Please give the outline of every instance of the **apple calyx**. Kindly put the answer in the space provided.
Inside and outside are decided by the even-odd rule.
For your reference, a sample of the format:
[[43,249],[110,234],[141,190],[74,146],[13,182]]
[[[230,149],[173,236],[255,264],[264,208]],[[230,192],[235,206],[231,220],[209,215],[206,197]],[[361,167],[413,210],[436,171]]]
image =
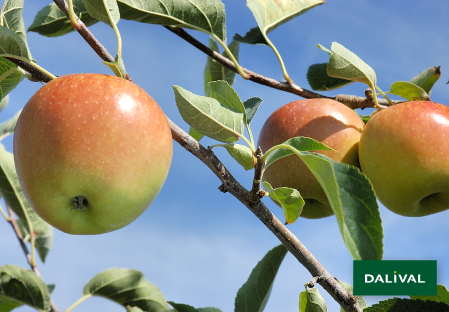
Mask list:
[[75,196],[72,200],[72,202],[74,206],[71,210],[76,209],[80,209],[81,213],[82,212],[86,211],[89,205],[89,202],[86,197],[82,195],[77,195],[79,196]]

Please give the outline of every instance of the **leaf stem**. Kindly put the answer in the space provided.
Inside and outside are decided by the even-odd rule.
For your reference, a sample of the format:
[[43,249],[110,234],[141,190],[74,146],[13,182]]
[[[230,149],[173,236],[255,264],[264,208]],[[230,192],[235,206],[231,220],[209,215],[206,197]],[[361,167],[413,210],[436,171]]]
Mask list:
[[3,215],[6,220],[6,221],[11,222],[11,216],[8,216],[6,212],[4,210],[2,206],[0,204],[0,211],[2,215]]
[[24,57],[19,56],[10,54],[0,54],[0,57],[10,58],[18,60],[23,62],[42,72],[48,76],[52,79],[58,78],[40,66],[28,59]]
[[245,73],[241,67],[233,54],[225,43],[219,38],[214,34],[211,34],[214,39],[222,46],[230,58],[231,60],[235,65],[236,69],[241,76],[245,79],[248,80],[250,77],[251,76],[246,73]]
[[282,58],[280,54],[273,43],[272,43],[266,35],[264,32],[264,37],[268,45],[271,47],[279,61],[280,64],[285,78],[287,82],[289,85],[293,85],[293,81],[292,80],[289,76],[286,69],[285,65]]
[[79,30],[81,26],[81,25],[78,20],[79,20],[77,15],[75,14],[73,6],[73,0],[68,0],[68,5],[69,9],[68,10],[69,14],[69,18],[72,25],[76,30]]
[[66,312],[70,312],[74,308],[81,303],[92,296],[93,295],[89,294],[83,296],[71,306],[66,310]]
[[[390,106],[394,105],[394,104],[388,96],[377,86],[375,87],[378,92],[379,90],[379,92],[387,101],[389,105]],[[375,99],[377,98],[375,97],[374,97]],[[376,103],[378,106],[377,102]]]

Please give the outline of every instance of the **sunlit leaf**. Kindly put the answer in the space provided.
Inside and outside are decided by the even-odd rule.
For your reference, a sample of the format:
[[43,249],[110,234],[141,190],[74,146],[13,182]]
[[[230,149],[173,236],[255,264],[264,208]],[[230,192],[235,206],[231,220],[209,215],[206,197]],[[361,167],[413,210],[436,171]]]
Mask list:
[[363,312],[412,312],[435,311],[449,311],[449,305],[441,302],[429,301],[416,300],[410,299],[393,298],[383,301],[382,301],[364,309]]
[[190,0],[168,1],[170,0],[152,1],[126,0],[118,0],[121,18],[146,23],[171,26],[177,26],[201,31],[211,35],[215,35],[226,44],[226,32],[225,17],[226,17],[224,5],[220,0]]
[[20,35],[9,29],[3,26],[0,26],[0,56],[4,54],[9,54],[17,56],[24,57],[31,60],[31,56],[28,50],[27,44],[25,39]]
[[[22,15],[24,0],[5,0],[3,5],[0,11],[0,26],[3,26],[11,30],[22,39],[23,42],[27,45],[26,33]],[[27,46],[28,54],[31,59],[31,54]]]
[[429,95],[430,95],[433,87],[436,82],[440,77],[441,75],[440,66],[434,66],[422,72],[410,80],[410,83],[412,83],[420,87]]
[[189,131],[189,135],[193,137],[193,138],[199,142],[204,136],[203,134],[199,132],[195,129],[192,127],[190,127]]
[[180,113],[183,118],[188,124],[199,132],[211,138],[222,142],[229,143],[236,142],[241,135],[242,137],[244,128],[243,121],[244,113],[232,109],[221,104],[215,99],[208,97],[196,95],[178,86],[173,86],[177,106]]
[[235,312],[258,312],[263,310],[269,298],[273,284],[279,268],[284,258],[287,253],[287,249],[283,245],[279,245],[268,252],[252,271],[248,279],[238,292],[235,301]]
[[0,100],[4,98],[22,81],[24,77],[23,72],[18,66],[6,59],[0,56]]
[[300,293],[299,310],[301,312],[326,312],[327,310],[327,306],[325,301],[321,294],[319,292],[318,288],[314,287],[315,288],[308,288],[304,291]]
[[117,76],[125,79],[126,77],[126,71],[124,63],[122,57],[121,58],[118,54],[114,62],[109,62],[103,61],[103,63],[111,69]]
[[117,24],[120,19],[120,14],[117,2],[116,0],[83,0],[86,9],[90,16],[105,23],[110,25]]
[[83,295],[87,295],[100,296],[111,300],[125,307],[130,306],[136,306],[140,308],[144,311],[157,312],[162,312],[168,310],[168,305],[159,289],[154,285],[150,283],[144,278],[142,273],[138,271],[130,269],[124,269],[112,268],[98,274],[87,283],[83,291]]
[[225,146],[226,149],[233,158],[246,170],[250,170],[254,168],[253,156],[252,153],[251,149],[246,146],[238,144],[230,144]]
[[257,97],[253,97],[248,99],[243,103],[245,108],[246,114],[246,124],[250,124],[255,115],[263,101],[263,100]]
[[274,189],[272,187],[268,182],[264,181],[263,184],[266,189],[269,193],[270,198],[276,202],[279,203],[284,212],[284,216],[286,220],[286,224],[290,224],[295,222],[299,217],[302,212],[305,202],[298,191],[298,190],[290,188],[285,187],[281,187]]
[[446,304],[449,305],[449,292],[447,288],[443,285],[437,285],[437,295],[435,296],[410,296],[411,299],[419,299],[425,301],[430,301],[441,302]]
[[420,87],[412,83],[403,81],[398,81],[393,83],[390,89],[390,93],[394,94],[395,95],[400,96],[410,101],[429,100],[429,95]]

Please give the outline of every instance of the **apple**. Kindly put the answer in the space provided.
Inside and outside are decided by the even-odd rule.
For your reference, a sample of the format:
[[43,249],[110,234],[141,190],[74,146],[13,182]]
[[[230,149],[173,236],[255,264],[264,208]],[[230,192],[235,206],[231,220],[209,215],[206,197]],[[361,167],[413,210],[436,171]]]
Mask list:
[[59,230],[72,234],[98,234],[116,230],[129,224],[145,211],[158,194],[166,179],[171,162],[173,146],[171,132],[166,116],[156,102],[142,89],[135,84],[121,78],[99,74],[73,74],[54,79],[37,91],[26,104],[18,120],[14,136],[13,147],[15,164],[18,178],[24,194],[30,205],[40,217]]
[[444,105],[428,101],[416,101],[394,105],[383,110],[374,115],[367,124],[361,138],[359,150],[359,155],[362,172],[366,174],[372,183],[375,192],[380,202],[388,209],[400,215],[419,217],[439,212],[449,208],[449,107]]
[[[351,165],[358,166],[358,145],[364,124],[360,117],[350,108],[332,99],[305,99],[291,102],[277,109],[264,124],[260,134],[258,144],[264,153],[273,146],[280,144],[291,138],[300,136],[309,137],[321,142],[335,151],[315,151],[319,153],[325,155],[338,162],[343,162]],[[267,168],[262,179],[269,182],[274,188],[281,187],[296,188],[306,202],[301,217],[315,219],[333,215],[333,211],[323,189],[316,178],[300,158],[295,155],[291,155],[275,162]]]

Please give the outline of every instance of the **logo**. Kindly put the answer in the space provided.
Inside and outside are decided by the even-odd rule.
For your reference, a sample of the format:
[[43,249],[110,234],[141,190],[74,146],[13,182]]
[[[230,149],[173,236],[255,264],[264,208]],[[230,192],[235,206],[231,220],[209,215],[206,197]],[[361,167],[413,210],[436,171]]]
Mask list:
[[354,260],[353,267],[353,275],[354,295],[363,295],[410,296],[414,295],[421,296],[430,296],[437,295],[437,261],[431,260]]

